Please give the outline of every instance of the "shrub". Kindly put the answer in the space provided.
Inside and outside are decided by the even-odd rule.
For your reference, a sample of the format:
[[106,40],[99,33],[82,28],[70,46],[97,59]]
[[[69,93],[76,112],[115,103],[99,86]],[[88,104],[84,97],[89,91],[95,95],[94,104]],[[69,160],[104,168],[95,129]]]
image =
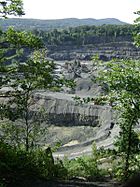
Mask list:
[[83,156],[78,158],[77,158],[73,160],[69,160],[65,158],[64,161],[64,165],[67,169],[68,174],[68,178],[79,177],[83,177],[87,179],[88,180],[99,180],[104,178],[105,172],[101,169],[97,168],[99,167],[97,166],[95,161],[92,156]]
[[43,178],[48,179],[57,178],[55,177],[63,178],[63,173],[65,177],[67,173],[66,170],[62,164],[58,163],[55,164],[52,155],[51,150],[50,148],[44,151],[40,150],[39,149],[31,152],[28,152],[24,150],[18,150],[14,149],[10,146],[9,145],[2,142],[0,142],[0,184],[1,186],[5,184],[5,185],[17,183],[18,181],[22,181],[25,179]]

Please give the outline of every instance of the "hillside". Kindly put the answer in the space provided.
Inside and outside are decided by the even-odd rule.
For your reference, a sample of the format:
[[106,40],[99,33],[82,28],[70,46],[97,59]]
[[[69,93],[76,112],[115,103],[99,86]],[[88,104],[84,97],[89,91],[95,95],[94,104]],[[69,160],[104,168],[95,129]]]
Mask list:
[[56,60],[72,60],[76,59],[83,60],[91,60],[94,55],[98,54],[101,58],[103,60],[109,60],[113,58],[139,58],[140,56],[140,49],[135,47],[133,43],[133,33],[139,31],[140,27],[136,27],[132,25],[103,25],[101,26],[82,26],[65,29],[62,30],[56,29],[52,31],[47,32],[43,31],[35,31],[33,32],[42,38],[48,50],[48,56],[53,59]]
[[13,18],[9,19],[5,19],[7,20],[1,19],[0,24],[0,25],[3,29],[7,29],[9,26],[13,26],[17,29],[21,30],[31,30],[35,29],[44,30],[50,30],[58,28],[63,29],[63,28],[74,27],[85,25],[93,25],[97,26],[107,24],[123,25],[126,24],[126,23],[114,18],[98,19],[91,19],[93,18],[83,19],[72,18],[62,19],[47,20],[31,19],[26,19],[16,18]]

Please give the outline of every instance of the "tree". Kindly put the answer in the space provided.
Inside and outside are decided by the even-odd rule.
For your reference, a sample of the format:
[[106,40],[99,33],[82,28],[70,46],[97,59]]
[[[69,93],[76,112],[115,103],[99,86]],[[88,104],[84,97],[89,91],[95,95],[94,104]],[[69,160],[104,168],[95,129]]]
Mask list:
[[[42,127],[42,117],[46,119],[46,115],[45,117],[42,111],[32,113],[31,108],[34,104],[34,98],[33,94],[36,89],[43,89],[41,88],[47,89],[60,88],[64,84],[68,86],[71,84],[71,81],[66,81],[57,77],[53,75],[55,66],[53,62],[46,60],[46,49],[38,50],[37,51],[38,47],[42,47],[42,44],[39,38],[34,36],[30,33],[22,31],[23,32],[16,31],[12,28],[9,28],[5,35],[5,40],[7,43],[7,47],[6,52],[4,50],[0,68],[1,75],[1,87],[6,86],[12,88],[12,91],[6,93],[5,97],[12,98],[5,104],[1,103],[1,118],[7,118],[12,121],[16,121],[16,124],[11,123],[11,128],[7,127],[4,123],[4,131],[9,129],[11,133],[13,128],[13,137],[16,137],[17,141],[12,141],[18,144],[24,144],[27,151],[37,143],[37,137],[42,134],[46,132],[44,127]],[[27,48],[34,49],[34,52],[32,52],[32,55],[25,59],[21,59],[24,55],[24,50],[25,46]],[[10,50],[9,46],[12,46],[15,50],[14,54],[10,55],[7,60],[7,51]],[[5,65],[8,59],[10,59],[9,65]],[[22,119],[22,122],[19,123],[19,119]],[[15,129],[14,124],[16,127]]]
[[[0,102],[0,113],[2,122],[1,126],[3,129],[3,133],[0,134],[6,139],[6,134],[8,135],[7,140],[11,138],[12,143],[17,144],[23,144],[27,151],[36,143],[37,136],[42,134],[41,132],[45,133],[44,129],[41,125],[42,121],[42,117],[44,117],[44,111],[39,111],[37,112],[30,109],[34,104],[34,98],[33,93],[36,91],[34,90],[43,88],[48,89],[55,87],[61,87],[64,81],[57,78],[53,75],[54,67],[54,63],[46,60],[46,55],[45,50],[38,50],[43,47],[41,40],[30,32],[20,31],[16,31],[12,28],[10,28],[5,32],[1,32],[0,43],[1,47],[0,54],[1,57],[0,62],[0,88],[5,86],[11,88],[11,90],[1,95],[0,98],[4,97],[8,98],[8,102]],[[1,18],[11,14],[18,15],[23,15],[22,6],[22,1],[18,0],[14,0],[8,1],[9,0],[1,2]],[[24,50],[28,50],[30,55],[25,58]],[[4,123],[5,119],[10,119],[11,122]],[[68,81],[65,81],[66,85],[68,83]],[[15,137],[15,139],[12,138]]]
[[[34,130],[38,131],[39,134],[41,130],[42,117],[44,117],[42,113],[36,112],[32,114],[33,110],[30,108],[33,108],[34,104],[35,104],[34,95],[33,95],[37,88],[38,89],[50,89],[54,87],[59,87],[63,84],[62,83],[63,80],[60,80],[53,75],[54,67],[54,63],[46,60],[45,51],[39,52],[40,51],[35,51],[32,57],[27,60],[26,63],[22,64],[16,64],[17,68],[16,71],[16,75],[12,80],[11,84],[9,86],[13,88],[14,90],[14,94],[13,98],[11,102],[17,106],[14,106],[15,116],[14,114],[15,119],[12,120],[15,120],[19,118],[22,119],[23,127],[24,131],[22,141],[24,138],[25,142],[24,145],[25,145],[27,152],[32,145],[36,141],[32,141],[36,138],[32,135],[34,134]],[[39,117],[40,121],[36,119]]]
[[[7,39],[6,34],[7,36],[7,33],[0,30],[0,89],[10,81],[8,74],[9,76],[9,72],[14,71],[14,69],[5,65],[10,62],[8,61],[12,62],[12,60],[17,59],[15,58],[19,55],[15,53],[16,49],[13,53],[13,47],[15,50],[15,46],[14,48],[13,43],[10,43]],[[9,15],[13,15],[18,16],[16,15],[20,16],[24,14],[23,7],[23,5],[22,0],[2,0],[4,1],[0,1],[0,18],[5,18]],[[4,114],[5,116],[5,111],[7,111],[7,106],[4,105],[0,103],[0,114],[2,119]],[[17,39],[18,38],[15,38],[15,42]],[[3,98],[3,95],[0,95],[0,97],[2,96]],[[10,33],[9,30],[8,32]]]
[[[118,139],[115,144],[117,147],[118,152],[122,153],[122,158],[124,162],[123,169],[122,167],[123,179],[127,180],[131,173],[131,171],[135,166],[136,156],[135,158],[136,152],[137,154],[139,150],[138,146],[140,141],[139,142],[138,136],[134,128],[135,128],[138,123],[139,123],[140,115],[140,68],[139,63],[140,65],[140,60],[131,60],[133,59],[125,60],[120,60],[118,61],[116,59],[101,65],[103,67],[99,74],[99,77],[96,79],[103,85],[107,85],[106,90],[107,97],[105,98],[114,106],[115,110],[119,110],[119,118],[118,122],[120,127],[120,133]],[[135,35],[134,39],[137,46],[140,46],[140,36],[138,31],[136,28],[139,28],[140,18],[137,18],[135,22],[138,24],[135,27]],[[140,13],[138,10],[137,14],[140,15]]]
[[123,170],[124,174],[124,178],[126,179],[129,177],[130,163],[135,157],[135,155],[138,151],[138,144],[139,142],[138,137],[135,131],[134,132],[134,127],[138,124],[138,120],[140,117],[140,76],[139,72],[140,72],[139,60],[120,60],[119,63],[117,59],[112,61],[108,62],[102,66],[106,66],[106,68],[99,73],[99,78],[97,79],[103,83],[101,84],[105,84],[108,85],[106,92],[108,95],[108,100],[112,102],[112,103],[119,112],[119,121],[118,121],[120,125],[120,135],[116,144],[118,147],[118,151],[122,152],[122,154],[124,161],[124,166]]
[[[23,32],[16,31],[11,27],[5,32],[1,31],[0,40],[0,83],[0,88],[10,85],[10,83],[14,76],[17,70],[17,64],[19,64],[25,62],[28,58],[29,57],[25,57],[25,50],[28,50],[28,54],[30,54],[32,50],[36,50],[43,47],[43,43],[41,41],[39,37],[35,37],[34,35],[29,32],[21,31]],[[1,110],[5,108],[2,103],[1,104],[0,102]],[[0,97],[4,97],[5,96],[1,94]],[[0,115],[3,115],[3,112],[1,111]]]
[[134,34],[135,45],[138,47],[140,47],[140,28],[139,30],[140,24],[140,11],[138,11],[134,13],[137,14],[139,17],[134,21],[136,24],[135,23],[136,31]]
[[8,15],[12,15],[19,16],[24,15],[23,7],[23,3],[22,0],[3,0],[1,1],[0,2],[0,17],[6,18]]
[[[0,87],[8,87],[12,90],[1,95],[0,97],[10,98],[6,103],[1,101],[0,106],[1,114],[1,119],[11,119],[11,124],[2,120],[1,129],[3,133],[2,138],[6,141],[11,142],[15,146],[20,148],[22,144],[27,151],[37,145],[38,139],[44,136],[45,138],[46,129],[43,125],[43,120],[47,122],[47,117],[46,113],[43,108],[39,108],[38,111],[33,111],[32,109],[35,103],[34,92],[38,89],[49,89],[53,90],[60,89],[64,85],[72,87],[73,85],[72,81],[67,81],[63,79],[64,78],[60,79],[54,75],[54,70],[55,66],[53,62],[46,60],[46,49],[42,48],[43,45],[40,39],[29,32],[21,31],[16,31],[12,28],[9,28],[3,35],[3,40],[1,44],[3,48],[1,51],[0,72],[1,76],[0,83]],[[30,55],[25,58],[24,50],[29,49]],[[39,50],[38,47],[43,49]]]

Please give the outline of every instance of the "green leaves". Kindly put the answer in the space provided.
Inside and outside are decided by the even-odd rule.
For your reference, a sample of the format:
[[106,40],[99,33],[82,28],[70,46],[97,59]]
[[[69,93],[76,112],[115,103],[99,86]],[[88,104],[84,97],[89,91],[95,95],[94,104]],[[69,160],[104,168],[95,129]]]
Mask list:
[[140,61],[138,60],[133,60],[129,59],[131,60],[113,60],[109,62],[107,62],[101,65],[101,71],[99,72],[99,76],[97,79],[100,83],[101,84],[107,84],[108,86],[107,94],[108,94],[110,99],[115,103],[115,109],[118,109],[120,114],[119,113],[119,118],[118,122],[120,127],[120,134],[116,143],[117,149],[119,152],[123,153],[124,164],[122,170],[123,168],[124,174],[123,176],[125,180],[129,177],[130,167],[130,160],[134,160],[135,159],[135,155],[138,151],[138,148],[139,140],[134,128],[138,122],[138,120],[140,117]]
[[140,67],[139,65],[140,61],[138,60],[115,60],[108,62],[103,66],[107,66],[106,67],[104,70],[99,73],[100,77],[98,80],[102,81],[107,84],[110,90],[108,91],[111,93],[115,93],[119,95],[117,96],[124,96],[129,98],[130,96],[130,95],[134,97],[139,96],[140,90]]
[[23,7],[23,3],[22,0],[2,0],[4,1],[0,1],[0,17],[8,18],[7,17],[8,15],[12,15],[19,16],[24,15]]
[[[47,60],[46,49],[41,49],[43,46],[41,41],[39,37],[34,36],[32,33],[23,31],[16,31],[11,26],[5,33],[3,32],[1,36],[1,41],[2,51],[1,49],[0,71],[1,77],[0,82],[0,86],[3,87],[5,86],[10,88],[12,91],[4,93],[4,97],[9,97],[9,100],[1,105],[0,105],[2,112],[0,114],[3,119],[5,118],[13,121],[15,129],[19,129],[22,131],[15,131],[13,127],[7,129],[12,135],[15,132],[17,132],[20,138],[18,140],[18,144],[22,145],[28,152],[30,148],[36,147],[37,143],[38,137],[43,138],[44,136],[42,132],[45,134],[46,132],[42,125],[45,121],[47,124],[47,116],[45,112],[41,113],[39,110],[41,106],[37,107],[37,111],[34,111],[35,103],[34,96],[34,92],[38,89],[56,90],[60,89],[63,85],[67,86],[72,87],[74,86],[73,81],[61,79],[55,75],[54,71],[55,65],[53,62]],[[29,50],[27,58],[24,56],[26,51],[24,50]]]
[[[15,145],[13,146],[20,147],[24,144],[27,151],[31,145],[31,141],[35,139],[35,135],[32,139],[32,135],[37,129],[38,133],[40,132],[37,118],[34,117],[35,121],[34,124],[29,121],[31,117],[29,114],[31,105],[32,105],[31,98],[32,93],[34,89],[39,88],[45,85],[47,79],[48,79],[47,83],[50,84],[52,79],[51,71],[52,67],[51,63],[45,60],[45,56],[44,56],[38,52],[35,52],[39,55],[35,55],[31,58],[24,58],[25,53],[24,50],[25,48],[36,49],[40,48],[43,46],[40,38],[34,36],[33,34],[22,31],[23,32],[16,31],[12,28],[9,28],[6,32],[1,33],[0,39],[1,50],[0,57],[1,55],[0,64],[0,86],[2,87],[7,86],[5,87],[10,87],[11,91],[4,93],[4,97],[9,97],[8,101],[0,103],[1,114],[1,120],[8,119],[12,121],[10,125],[5,127],[1,125],[1,132],[3,132],[4,141],[10,143]],[[22,120],[22,122],[19,121]]]
[[42,48],[43,46],[43,44],[40,38],[34,35],[30,32],[22,31],[18,31],[14,30],[14,28],[13,27],[9,27],[9,28],[6,33],[6,38],[7,42],[8,42],[18,48],[21,47],[37,48]]
[[137,47],[140,47],[140,11],[138,11],[134,13],[137,14],[139,17],[138,16],[134,22],[136,23],[135,28],[136,28],[136,32],[134,32],[134,42]]
[[[136,18],[137,19],[133,22],[137,23],[140,23],[140,17]],[[133,13],[137,14],[139,17],[140,15],[140,11],[138,11]]]

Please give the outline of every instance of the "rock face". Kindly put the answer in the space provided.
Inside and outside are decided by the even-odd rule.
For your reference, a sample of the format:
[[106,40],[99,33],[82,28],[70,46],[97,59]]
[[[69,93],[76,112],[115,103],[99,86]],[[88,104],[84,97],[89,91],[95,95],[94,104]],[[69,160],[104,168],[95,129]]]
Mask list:
[[119,41],[115,42],[105,43],[87,45],[75,46],[57,46],[59,47],[53,46],[48,46],[48,56],[53,59],[58,61],[63,60],[68,60],[68,61],[76,59],[83,60],[91,60],[93,56],[94,56],[98,54],[101,60],[105,61],[109,60],[113,58],[125,59],[126,58],[139,59],[140,57],[140,49],[135,47],[132,42],[133,41]]
[[34,96],[35,103],[34,107],[33,107],[35,111],[38,111],[40,106],[46,109],[48,115],[48,119],[47,123],[49,124],[48,129],[48,133],[46,136],[46,142],[43,142],[42,146],[47,145],[55,146],[56,142],[61,142],[62,146],[58,149],[56,153],[52,154],[56,157],[62,158],[66,156],[70,159],[86,154],[91,154],[92,150],[92,142],[96,142],[97,147],[113,148],[113,143],[114,139],[119,133],[119,128],[116,124],[112,130],[111,127],[111,121],[115,122],[114,113],[110,106],[103,106],[91,104],[77,104],[73,99],[74,95],[70,94],[62,93],[57,93],[47,92],[36,92]]
[[[91,127],[99,126],[103,123],[104,125],[108,123],[109,124],[111,120],[111,107],[106,105],[106,106],[97,105],[93,101],[89,103],[83,102],[81,101],[88,97],[93,97],[97,96],[103,91],[102,88],[92,81],[91,78],[93,79],[96,72],[96,68],[91,65],[93,64],[89,62],[88,63],[84,62],[82,63],[78,61],[73,61],[75,62],[68,62],[64,63],[64,62],[57,64],[58,69],[56,69],[56,76],[60,76],[60,71],[66,78],[67,79],[72,79],[75,81],[76,85],[74,89],[72,90],[68,90],[65,88],[60,92],[41,91],[37,91],[34,95],[35,104],[33,108],[34,108],[35,111],[39,110],[39,107],[43,107],[46,111],[48,115],[48,120],[50,124],[53,124],[59,126],[93,126]],[[78,101],[77,98],[81,98]]]
[[[75,61],[73,62],[56,62],[56,76],[61,76],[62,73],[67,79],[71,79],[71,78],[75,81],[76,85],[75,89],[71,90],[65,88],[60,92],[52,92],[45,90],[36,90],[33,96],[34,103],[31,107],[31,113],[37,113],[41,109],[45,109],[47,116],[47,120],[45,116],[45,118],[41,119],[42,124],[48,127],[48,132],[45,137],[45,140],[40,140],[40,146],[46,146],[50,145],[52,146],[56,145],[56,142],[61,142],[63,147],[60,149],[58,151],[54,156],[62,155],[63,158],[64,154],[70,158],[74,158],[83,154],[90,154],[92,151],[91,145],[94,140],[99,148],[103,146],[108,147],[112,147],[112,145],[114,138],[119,131],[117,125],[112,129],[110,135],[110,125],[113,120],[114,123],[114,114],[110,106],[107,105],[105,106],[98,105],[92,102],[88,103],[82,103],[73,98],[78,97],[82,99],[89,97],[93,97],[98,95],[102,92],[102,88],[101,88],[90,79],[93,79],[95,75],[97,70],[95,66],[93,67],[92,63],[86,61],[82,62]],[[0,92],[6,92],[11,90],[5,88]],[[6,98],[3,98],[5,102],[6,102]]]
[[76,86],[74,90],[68,90],[64,87],[62,92],[51,92],[44,90],[39,90],[34,93],[34,103],[32,110],[35,112],[42,108],[46,110],[48,117],[47,121],[45,125],[49,124],[48,125],[48,133],[46,136],[46,142],[43,142],[43,146],[48,145],[54,146],[56,142],[61,142],[62,146],[54,155],[56,157],[64,157],[64,155],[68,156],[70,159],[81,155],[82,154],[90,154],[92,151],[91,144],[95,141],[98,147],[103,147],[112,148],[113,144],[114,138],[119,133],[119,129],[117,125],[112,129],[110,129],[110,125],[113,120],[114,123],[116,118],[112,108],[108,105],[102,106],[96,104],[92,102],[88,103],[82,103],[73,98],[78,97],[83,98],[98,96],[102,92],[102,88],[101,88],[90,79],[93,79],[97,72],[95,65],[93,68],[92,62],[86,61],[80,62],[76,61],[70,62],[56,62],[56,75],[60,77],[62,73],[67,79],[72,79],[76,82]]
[[111,120],[111,110],[110,106],[103,106],[91,104],[77,104],[73,99],[73,95],[68,94],[64,93],[49,93],[43,92],[41,93],[36,93],[34,97],[36,103],[34,107],[37,111],[39,106],[43,107],[47,111],[49,124],[53,124],[59,126],[90,126],[94,127],[96,126],[100,126],[103,124],[109,124]]

